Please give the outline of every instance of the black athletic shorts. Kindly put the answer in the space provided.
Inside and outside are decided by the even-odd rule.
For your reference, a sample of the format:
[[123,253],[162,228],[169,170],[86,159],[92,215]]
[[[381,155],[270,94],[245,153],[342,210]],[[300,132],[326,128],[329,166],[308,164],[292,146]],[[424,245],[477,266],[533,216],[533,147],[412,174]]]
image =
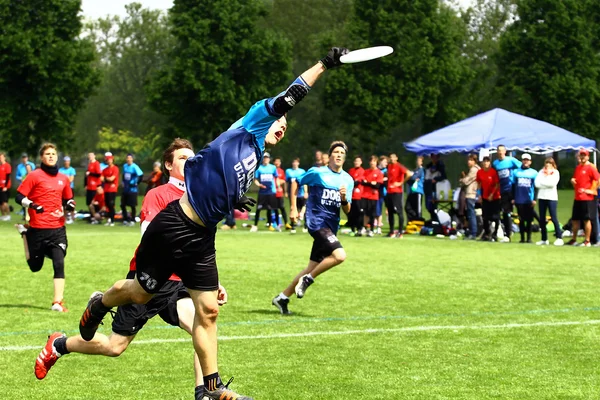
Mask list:
[[96,191],[94,190],[86,190],[86,204],[87,206],[91,205],[96,194]]
[[297,197],[296,200],[296,207],[298,212],[300,212],[306,205],[307,199],[306,199],[303,197]]
[[501,203],[501,209],[503,213],[512,213],[513,209],[513,204],[512,202],[514,198],[512,193],[508,192],[507,193],[503,193],[502,192],[500,201]]
[[[173,326],[179,326],[179,319],[177,311],[177,301],[191,296],[180,281],[168,280],[152,298],[149,302],[143,305],[139,304],[131,304],[119,306],[113,320],[112,327],[112,331],[123,336],[132,336],[138,333],[143,327],[147,321],[158,315],[167,323]],[[126,279],[133,279],[135,276],[135,271],[130,271]]]
[[517,204],[517,207],[519,218],[525,221],[533,221],[535,208],[532,203],[528,203],[530,204]]
[[[131,192],[129,193],[123,193],[121,196],[121,207],[126,207],[124,206],[133,207],[137,207],[138,203],[138,193],[136,192]],[[135,218],[135,216],[132,217]]]
[[492,201],[486,200],[482,200],[482,214],[483,218],[489,220],[493,220],[500,219],[501,207],[501,199],[493,200]]
[[178,274],[187,289],[205,291],[217,291],[219,282],[216,261],[215,239],[216,229],[204,227],[195,223],[184,214],[178,200],[172,202],[154,218],[142,237],[136,257],[137,279],[145,290],[149,293],[157,293],[173,273]]
[[374,217],[376,216],[377,206],[378,200],[364,199],[363,200],[363,208],[365,216],[370,217]]
[[403,193],[388,193],[385,198],[385,203],[388,210],[388,212],[393,209],[396,214],[404,213],[403,212]]
[[310,231],[310,235],[314,238],[312,249],[311,248],[310,260],[316,262],[321,262],[325,258],[332,254],[334,250],[338,249],[343,247],[334,233],[328,228],[323,228],[317,231],[311,232]]
[[595,210],[596,204],[596,200],[586,201],[579,200],[575,200],[573,204],[572,213],[572,220],[578,220],[582,221],[591,220],[596,214]]
[[1,188],[0,190],[0,204],[7,203],[9,199],[9,189],[5,191],[4,192]]
[[26,233],[27,243],[30,256],[30,259],[42,257],[52,258],[52,250],[55,248],[60,248],[66,257],[68,245],[65,226],[60,228],[46,229],[29,228]]
[[284,197],[276,197],[276,201],[275,199],[276,205],[276,209],[281,209],[285,208],[284,199]]
[[115,192],[105,192],[104,195],[107,208],[115,208],[116,198],[117,193]]
[[258,196],[257,205],[257,210],[261,210],[263,209],[270,210],[277,209],[277,200],[275,194],[262,194],[264,195],[259,194]]

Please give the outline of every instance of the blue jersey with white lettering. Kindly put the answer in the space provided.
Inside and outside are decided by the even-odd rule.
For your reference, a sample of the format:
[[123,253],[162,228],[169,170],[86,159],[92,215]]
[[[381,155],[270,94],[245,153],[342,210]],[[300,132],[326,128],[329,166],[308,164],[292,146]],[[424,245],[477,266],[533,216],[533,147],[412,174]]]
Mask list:
[[277,177],[277,169],[274,164],[269,164],[265,165],[261,164],[257,169],[255,173],[255,179],[258,180],[261,184],[267,186],[264,188],[260,187],[259,192],[260,195],[276,194],[276,189],[275,180]]
[[498,174],[500,183],[500,189],[501,193],[512,193],[513,187],[514,179],[513,175],[515,170],[521,168],[522,163],[515,158],[510,156],[505,156],[504,160],[495,159],[493,163],[493,166],[496,170]]
[[538,173],[535,169],[530,168],[524,169],[520,168],[514,172],[515,188],[515,204],[529,204],[533,202],[535,198],[535,186],[534,182],[536,177]]
[[[307,172],[301,168],[294,169],[289,167],[285,172],[286,180],[288,191],[288,196],[292,196],[291,189],[292,182],[297,181]],[[299,185],[298,191],[297,193],[297,197],[304,197],[304,185]]]
[[140,179],[143,175],[143,172],[137,164],[133,163],[130,165],[126,163],[122,167],[123,175],[123,193],[138,193],[138,184]]
[[345,186],[347,190],[347,200],[350,204],[354,185],[354,181],[350,175],[344,171],[337,173],[333,171],[328,167],[311,167],[300,179],[300,184],[309,186],[309,196],[306,207],[307,226],[310,233],[323,228],[328,228],[335,234],[338,230],[340,218],[341,197],[339,191],[342,186]]

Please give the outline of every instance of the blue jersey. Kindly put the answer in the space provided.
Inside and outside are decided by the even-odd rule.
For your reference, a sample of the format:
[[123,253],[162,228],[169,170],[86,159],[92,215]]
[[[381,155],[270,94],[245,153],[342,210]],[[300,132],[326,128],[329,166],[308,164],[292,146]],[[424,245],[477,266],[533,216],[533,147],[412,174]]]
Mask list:
[[[69,168],[65,168],[63,167],[59,168],[59,173],[61,173],[69,177],[71,176],[75,176],[76,174],[76,170],[72,167],[70,166]],[[74,188],[74,182],[73,180],[70,184],[70,188]]]
[[262,195],[276,194],[276,188],[275,181],[277,177],[277,168],[273,164],[269,164],[265,165],[261,164],[257,169],[255,173],[255,179],[259,181],[261,184],[267,186],[259,189],[259,194]]
[[[384,183],[379,186],[379,200],[382,202],[387,194],[387,181],[384,182]],[[383,168],[383,169],[378,167],[382,173],[385,179],[387,176],[387,168]]]
[[407,182],[410,186],[410,193],[417,193],[423,195],[424,193],[424,181],[425,173],[423,167],[420,167],[413,170],[413,175],[409,178]]
[[137,193],[139,180],[143,176],[143,172],[137,164],[133,163],[130,165],[126,163],[122,166],[123,176],[123,193]]
[[[288,196],[292,196],[291,189],[292,182],[297,181],[307,172],[301,168],[294,169],[290,168],[285,171],[286,180],[288,191]],[[304,197],[304,185],[299,185],[298,191],[297,193],[297,197]]]
[[347,201],[351,203],[351,198],[354,186],[354,180],[347,172],[343,171],[339,173],[334,172],[328,167],[312,167],[306,174],[302,176],[299,183],[309,187],[309,196],[306,207],[307,225],[310,233],[323,228],[329,228],[335,235],[339,226],[341,201],[339,190],[344,185],[347,190]]
[[515,170],[521,168],[522,163],[515,158],[510,156],[506,156],[503,160],[496,159],[493,163],[493,166],[496,170],[498,174],[500,183],[500,189],[501,193],[511,193],[513,189],[514,178],[513,175]]
[[534,182],[538,172],[530,167],[526,169],[519,169],[514,172],[515,188],[515,204],[529,204],[534,201],[535,197],[535,186]]

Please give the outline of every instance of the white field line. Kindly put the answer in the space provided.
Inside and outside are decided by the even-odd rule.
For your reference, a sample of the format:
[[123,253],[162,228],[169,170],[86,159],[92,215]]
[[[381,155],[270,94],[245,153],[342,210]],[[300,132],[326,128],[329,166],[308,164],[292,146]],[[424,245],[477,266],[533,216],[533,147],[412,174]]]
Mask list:
[[[478,325],[418,326],[399,328],[366,329],[356,330],[328,331],[299,332],[297,333],[287,333],[264,335],[224,336],[219,337],[219,341],[269,339],[292,338],[300,337],[323,336],[351,335],[360,334],[391,333],[411,332],[418,331],[467,330],[508,329],[539,327],[573,326],[580,325],[593,325],[600,324],[600,320],[588,320],[586,321],[546,321],[531,323],[516,323],[489,325]],[[134,341],[131,343],[140,345],[147,344],[190,342],[191,338],[176,338],[172,339],[150,339]],[[0,351],[24,351],[38,349],[42,349],[43,343],[35,346],[4,346],[0,347]]]

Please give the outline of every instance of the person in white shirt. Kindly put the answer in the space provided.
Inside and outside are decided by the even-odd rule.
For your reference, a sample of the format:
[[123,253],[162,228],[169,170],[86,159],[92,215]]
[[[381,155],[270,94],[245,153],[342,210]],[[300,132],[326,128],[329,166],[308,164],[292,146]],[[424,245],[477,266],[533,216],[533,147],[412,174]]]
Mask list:
[[542,240],[536,243],[538,245],[549,245],[546,223],[546,211],[549,210],[551,218],[555,228],[556,239],[553,245],[560,246],[564,244],[562,237],[562,231],[558,221],[557,212],[558,197],[557,186],[560,179],[560,174],[556,167],[554,159],[550,157],[546,159],[544,168],[540,171],[535,179],[535,186],[538,190],[538,200],[540,216],[540,224]]

